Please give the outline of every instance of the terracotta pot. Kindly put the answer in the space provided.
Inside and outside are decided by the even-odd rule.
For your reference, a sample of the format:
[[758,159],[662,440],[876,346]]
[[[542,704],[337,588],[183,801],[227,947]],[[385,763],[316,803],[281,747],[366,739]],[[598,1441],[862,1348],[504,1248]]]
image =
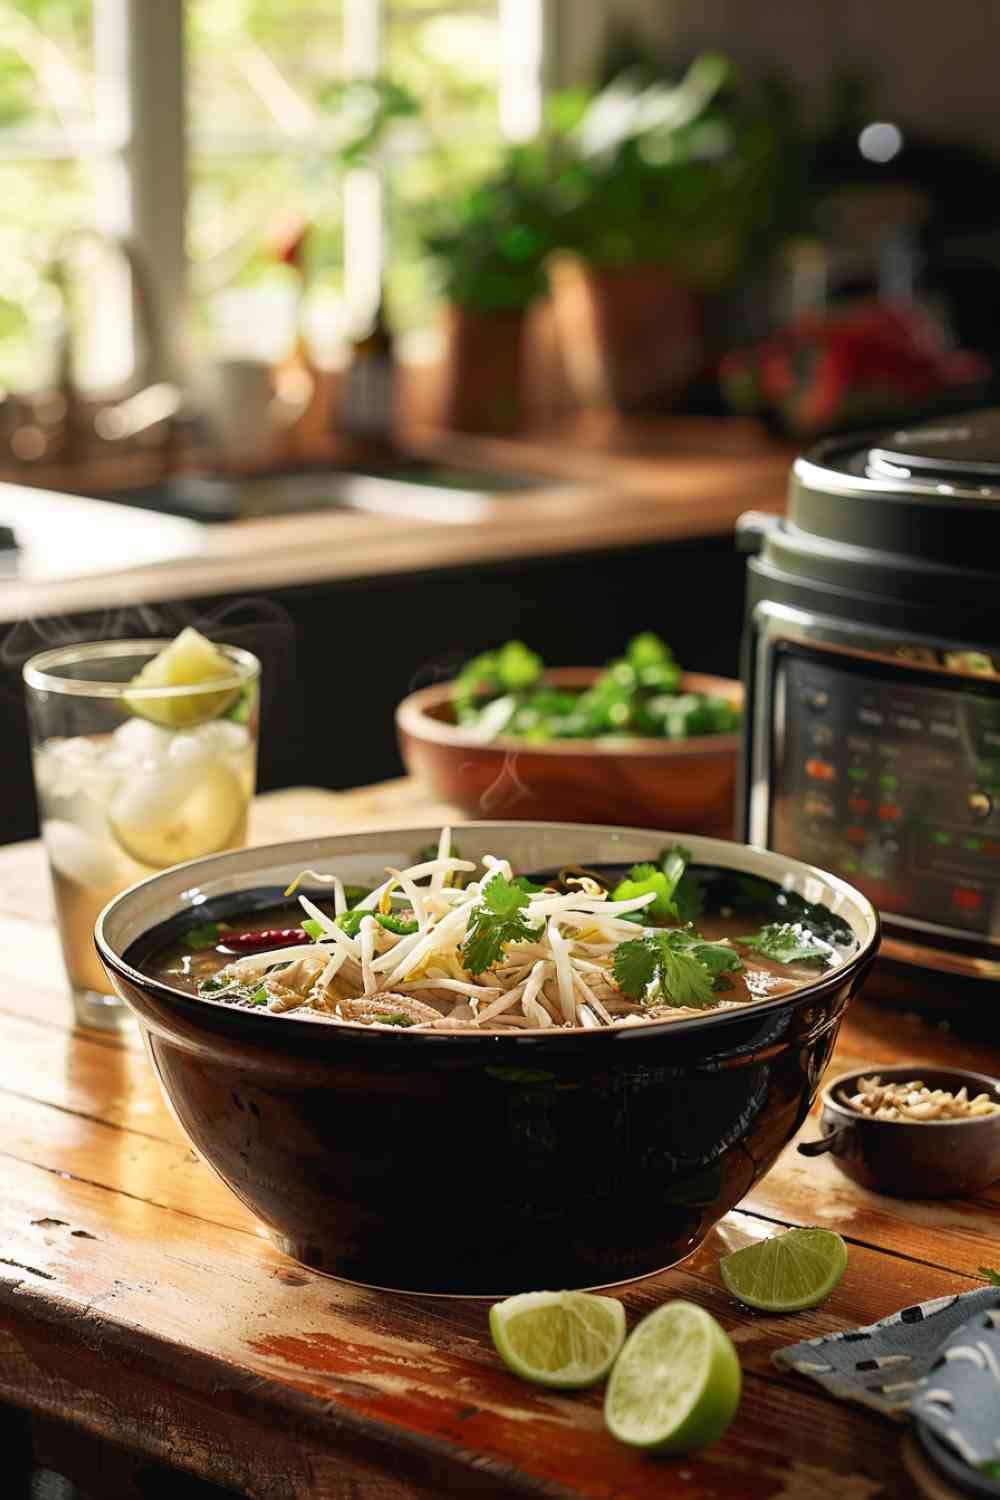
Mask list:
[[669,269],[653,266],[606,268],[587,266],[585,274],[604,385],[612,404],[620,411],[662,410],[678,399],[698,371],[704,358],[700,329],[700,306],[696,292],[679,282]]
[[473,433],[508,434],[519,430],[522,412],[522,369],[526,315],[523,310],[480,312],[452,305],[448,310],[448,337],[442,419],[444,427]]
[[[472,731],[454,724],[451,708],[452,683],[445,682],[415,692],[399,703],[395,717],[403,761],[441,800],[454,804],[470,816],[626,824],[732,836],[733,799],[740,734],[722,734],[681,741],[639,737],[629,740],[568,740],[535,745],[503,736],[487,744],[477,743]],[[743,690],[736,680],[685,673],[682,691],[710,693],[741,703]],[[554,686],[585,689],[599,674],[598,668],[563,668],[546,673],[543,681]]]

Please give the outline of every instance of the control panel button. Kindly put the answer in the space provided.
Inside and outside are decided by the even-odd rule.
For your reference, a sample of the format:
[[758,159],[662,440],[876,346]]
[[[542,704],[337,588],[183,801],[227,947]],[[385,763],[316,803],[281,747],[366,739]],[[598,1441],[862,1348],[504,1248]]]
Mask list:
[[864,816],[870,811],[871,803],[868,798],[855,794],[850,797],[847,804],[850,811],[859,816]]
[[978,788],[969,792],[967,799],[967,806],[970,816],[977,821],[982,821],[988,818],[993,810],[993,798],[986,792]]
[[852,825],[845,830],[845,836],[848,841],[856,845],[864,845],[867,841],[868,835],[866,829],[863,827]]
[[952,893],[952,905],[958,910],[963,912],[972,913],[979,911],[982,905],[982,892],[970,887],[956,887]]
[[832,764],[817,757],[812,757],[804,763],[807,776],[816,781],[833,782],[837,775],[836,767]]
[[902,816],[902,810],[898,804],[892,803],[881,803],[878,809],[878,816],[881,821],[886,822],[894,822],[899,820]]

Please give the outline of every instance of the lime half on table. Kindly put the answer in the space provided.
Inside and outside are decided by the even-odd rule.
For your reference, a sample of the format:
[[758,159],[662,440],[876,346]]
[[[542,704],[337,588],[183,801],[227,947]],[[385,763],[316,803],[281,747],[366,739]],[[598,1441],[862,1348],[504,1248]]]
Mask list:
[[718,1322],[701,1307],[685,1301],[669,1301],[642,1320],[629,1336],[612,1371],[605,1397],[605,1421],[613,1436],[631,1446],[662,1454],[686,1453],[714,1442],[726,1431],[738,1408],[741,1390],[741,1370],[733,1344]]
[[494,1345],[506,1365],[524,1379],[554,1388],[575,1389],[598,1383],[609,1371],[625,1339],[625,1315],[622,1303],[613,1298],[578,1292],[542,1292],[520,1294],[493,1305],[488,1318]]
[[841,1278],[847,1263],[847,1248],[841,1236],[829,1230],[814,1228],[791,1229],[723,1257],[718,1264],[723,1282],[729,1292],[749,1307],[770,1312],[791,1312],[815,1307],[825,1300]]
[[[232,663],[220,649],[192,627],[187,627],[162,651],[148,662],[128,685],[136,691],[123,693],[123,701],[132,713],[170,729],[189,727],[216,718],[232,704],[239,691]],[[199,689],[188,694],[174,693],[160,697],[143,690],[185,687]],[[218,691],[205,691],[205,684],[219,684]]]

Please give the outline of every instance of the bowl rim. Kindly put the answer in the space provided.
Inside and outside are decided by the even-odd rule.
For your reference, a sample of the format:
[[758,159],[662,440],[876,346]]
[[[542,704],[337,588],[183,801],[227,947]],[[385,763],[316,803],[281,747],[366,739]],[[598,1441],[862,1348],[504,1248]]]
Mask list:
[[[856,907],[870,930],[849,959],[790,993],[730,1009],[640,1025],[621,1023],[599,1028],[524,1028],[512,1033],[489,1033],[417,1031],[396,1036],[356,1023],[314,1023],[308,1034],[338,1037],[382,1046],[480,1048],[482,1044],[548,1047],[600,1038],[608,1046],[636,1037],[683,1036],[745,1022],[749,1013],[766,1018],[791,1005],[796,1008],[850,979],[873,960],[882,937],[878,909],[862,892],[840,877],[781,853],[702,835],[675,835],[659,830],[577,823],[468,820],[447,825],[460,837],[463,829],[495,829],[499,838],[510,828],[536,835],[541,828],[576,834],[639,836],[661,846],[672,837],[705,852],[692,858],[693,864],[763,873],[754,867],[762,862],[774,884],[783,884],[779,870],[822,881]],[[253,860],[286,863],[316,858],[316,838],[253,846],[187,861],[139,881],[111,899],[98,916],[93,933],[98,954],[108,971],[126,982],[192,1014],[236,1015],[249,1036],[255,1028],[263,1039],[265,1026],[277,1037],[304,1036],[303,1021],[295,1015],[229,1009],[173,987],[133,967],[114,949],[106,935],[107,924],[137,893],[162,882],[231,862]],[[440,833],[441,824],[423,824],[325,835],[330,840],[363,836],[414,839],[424,843]],[[748,864],[731,863],[734,851]]]
[[[649,736],[611,736],[535,743],[504,734],[487,741],[476,738],[473,730],[435,718],[428,710],[450,700],[454,677],[411,692],[396,705],[395,720],[398,733],[416,740],[456,749],[491,753],[557,757],[674,756],[715,754],[730,756],[738,751],[741,739],[740,731],[672,740]],[[736,698],[742,712],[745,688],[738,679],[684,671],[680,683],[710,696]],[[545,670],[541,680],[546,685],[585,688],[605,670],[598,667],[560,667]]]
[[875,1126],[909,1130],[914,1124],[923,1127],[955,1127],[980,1126],[1000,1122],[1000,1115],[989,1115],[953,1120],[910,1121],[904,1120],[882,1120],[863,1115],[836,1099],[833,1092],[847,1081],[874,1072],[883,1077],[898,1073],[912,1077],[925,1073],[947,1073],[966,1080],[973,1080],[992,1094],[996,1102],[1000,1103],[1000,1078],[965,1068],[944,1066],[933,1063],[888,1065],[870,1070],[865,1068],[848,1070],[822,1084],[820,1092],[821,1105],[847,1122],[856,1123],[860,1121],[867,1127]]

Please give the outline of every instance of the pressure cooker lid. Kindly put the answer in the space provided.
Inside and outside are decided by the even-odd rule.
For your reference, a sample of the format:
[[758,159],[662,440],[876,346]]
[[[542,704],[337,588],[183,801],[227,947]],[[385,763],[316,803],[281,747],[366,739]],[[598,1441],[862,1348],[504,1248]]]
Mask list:
[[876,444],[869,448],[865,467],[868,477],[874,479],[932,481],[943,483],[956,482],[964,487],[977,485],[1000,490],[1000,407],[960,417],[929,422],[895,431],[884,445]]
[[938,418],[906,427],[828,439],[799,458],[793,467],[786,515],[761,544],[762,560],[785,572],[846,589],[899,597],[953,596],[961,600],[977,589],[996,599],[1000,588],[1000,407]]

